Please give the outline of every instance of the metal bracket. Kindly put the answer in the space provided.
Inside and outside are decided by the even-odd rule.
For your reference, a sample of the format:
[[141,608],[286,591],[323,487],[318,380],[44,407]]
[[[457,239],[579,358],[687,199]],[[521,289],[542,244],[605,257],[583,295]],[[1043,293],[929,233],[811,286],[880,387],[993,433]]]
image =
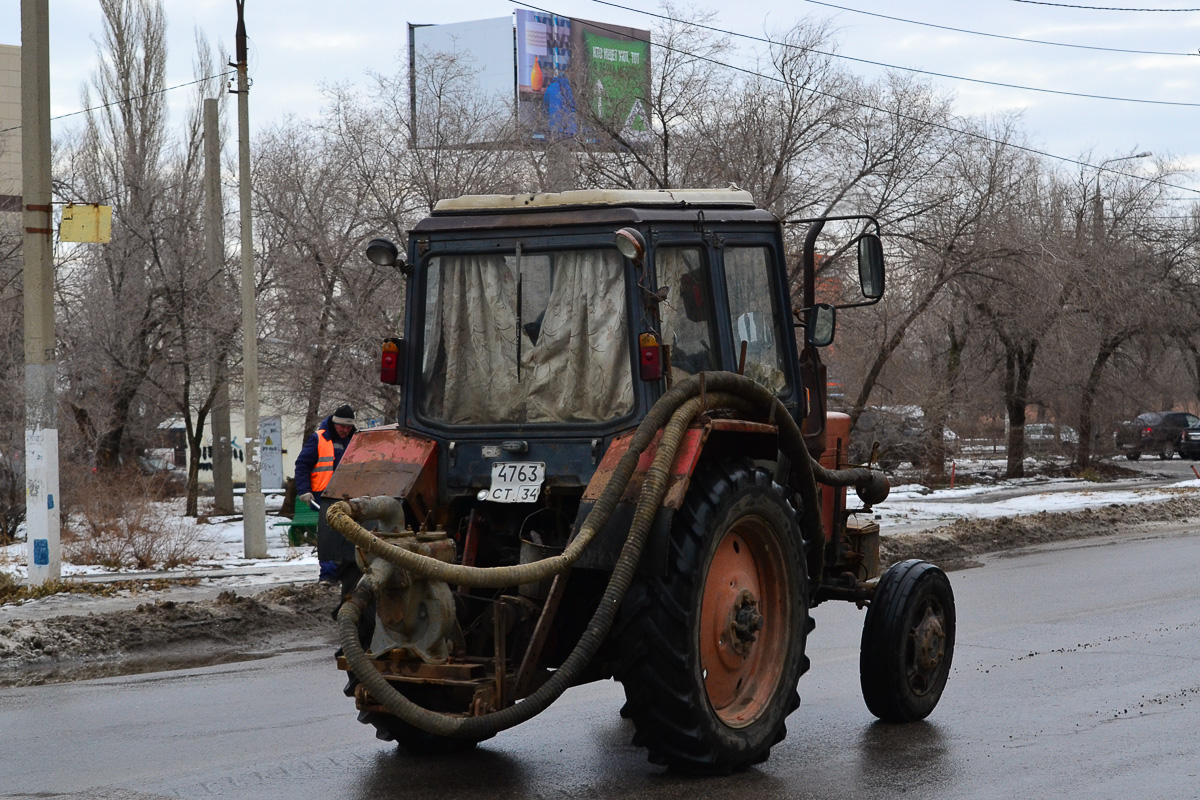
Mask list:
[[503,709],[507,703],[506,690],[506,680],[507,660],[505,635],[506,635],[508,611],[507,597],[501,596],[494,607],[493,619],[494,623],[494,648],[495,666],[494,670],[495,688],[495,709]]
[[514,699],[527,696],[531,688],[537,662],[540,658],[549,634],[552,622],[564,596],[566,587],[568,573],[560,573],[553,578],[550,590],[535,626],[533,634],[517,673],[514,690]]

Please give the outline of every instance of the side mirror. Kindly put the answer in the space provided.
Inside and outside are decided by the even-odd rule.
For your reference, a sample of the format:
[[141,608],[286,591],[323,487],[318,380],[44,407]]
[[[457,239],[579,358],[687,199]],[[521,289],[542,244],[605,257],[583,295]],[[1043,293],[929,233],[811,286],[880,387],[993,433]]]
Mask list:
[[819,303],[805,310],[805,337],[808,344],[814,347],[825,347],[833,343],[836,327],[836,309],[831,304]]
[[883,251],[881,242],[878,236],[872,233],[863,233],[858,240],[858,264],[860,285],[863,296],[872,301],[878,301],[884,294],[885,275]]
[[366,249],[366,259],[379,266],[390,267],[396,267],[408,275],[409,269],[407,263],[401,258],[397,247],[390,239],[378,238],[370,241]]

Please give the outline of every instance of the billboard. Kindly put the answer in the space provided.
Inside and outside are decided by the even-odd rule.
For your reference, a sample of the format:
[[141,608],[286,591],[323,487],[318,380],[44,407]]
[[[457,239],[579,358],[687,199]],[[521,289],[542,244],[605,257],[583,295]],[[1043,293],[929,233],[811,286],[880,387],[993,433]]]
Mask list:
[[648,31],[558,16],[524,9],[516,11],[516,57],[518,114],[522,128],[534,141],[549,141],[574,138],[592,142],[606,141],[609,134],[632,146],[645,142],[648,133],[647,106],[650,84],[650,35]]
[[[472,116],[488,115],[501,120],[513,110],[515,69],[512,18],[508,16],[467,22],[436,25],[409,24],[409,57],[410,111],[412,127],[418,146],[431,143],[421,141],[419,133],[429,127],[424,123],[437,113],[436,104],[448,99],[460,107],[471,106]],[[474,140],[451,143],[464,146],[486,144],[492,131],[473,131]]]
[[[570,139],[596,144],[618,139],[618,147],[637,147],[648,140],[648,99],[650,91],[650,35],[648,31],[520,9],[512,16],[440,25],[409,24],[410,115],[417,146],[427,145],[416,132],[422,131],[446,97],[456,98],[460,109],[470,105],[478,118],[480,105],[494,104],[496,121],[512,110],[515,100],[521,136],[536,143]],[[495,131],[476,131],[469,141],[455,141],[454,146],[494,146]]]

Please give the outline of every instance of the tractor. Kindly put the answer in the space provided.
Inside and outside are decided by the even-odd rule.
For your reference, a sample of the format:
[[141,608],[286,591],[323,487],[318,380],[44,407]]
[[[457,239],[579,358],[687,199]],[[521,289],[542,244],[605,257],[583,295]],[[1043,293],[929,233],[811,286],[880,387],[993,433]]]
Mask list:
[[[786,734],[785,719],[797,708],[814,606],[836,599],[866,608],[860,656],[861,687],[869,712],[890,723],[924,719],[939,702],[951,666],[956,624],[953,592],[942,569],[921,560],[904,561],[881,572],[878,525],[871,510],[890,489],[882,471],[848,464],[849,416],[828,411],[822,349],[833,341],[838,310],[877,302],[884,295],[884,262],[878,222],[861,216],[785,221],[756,206],[749,193],[732,188],[641,191],[591,190],[446,199],[410,231],[405,254],[386,238],[368,244],[367,259],[406,275],[404,335],[383,341],[380,378],[397,395],[398,421],[356,433],[325,491],[327,524],[354,543],[363,578],[338,611],[338,660],[362,722],[414,754],[457,752],[535,717],[572,686],[615,677],[625,691],[622,709],[650,762],[688,773],[725,774],[763,761]],[[862,300],[838,306],[816,302],[817,240],[829,222],[837,222],[844,264],[856,254]],[[784,225],[807,224],[800,264],[787,265]],[[850,486],[859,504],[846,505]]]

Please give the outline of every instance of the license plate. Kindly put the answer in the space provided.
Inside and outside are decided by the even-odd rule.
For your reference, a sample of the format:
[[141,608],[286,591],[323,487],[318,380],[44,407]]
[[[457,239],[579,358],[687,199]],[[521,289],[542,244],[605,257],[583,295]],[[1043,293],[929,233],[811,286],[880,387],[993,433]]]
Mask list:
[[526,503],[537,502],[541,487],[545,477],[545,462],[494,462],[492,466],[491,485],[484,498],[493,502]]

